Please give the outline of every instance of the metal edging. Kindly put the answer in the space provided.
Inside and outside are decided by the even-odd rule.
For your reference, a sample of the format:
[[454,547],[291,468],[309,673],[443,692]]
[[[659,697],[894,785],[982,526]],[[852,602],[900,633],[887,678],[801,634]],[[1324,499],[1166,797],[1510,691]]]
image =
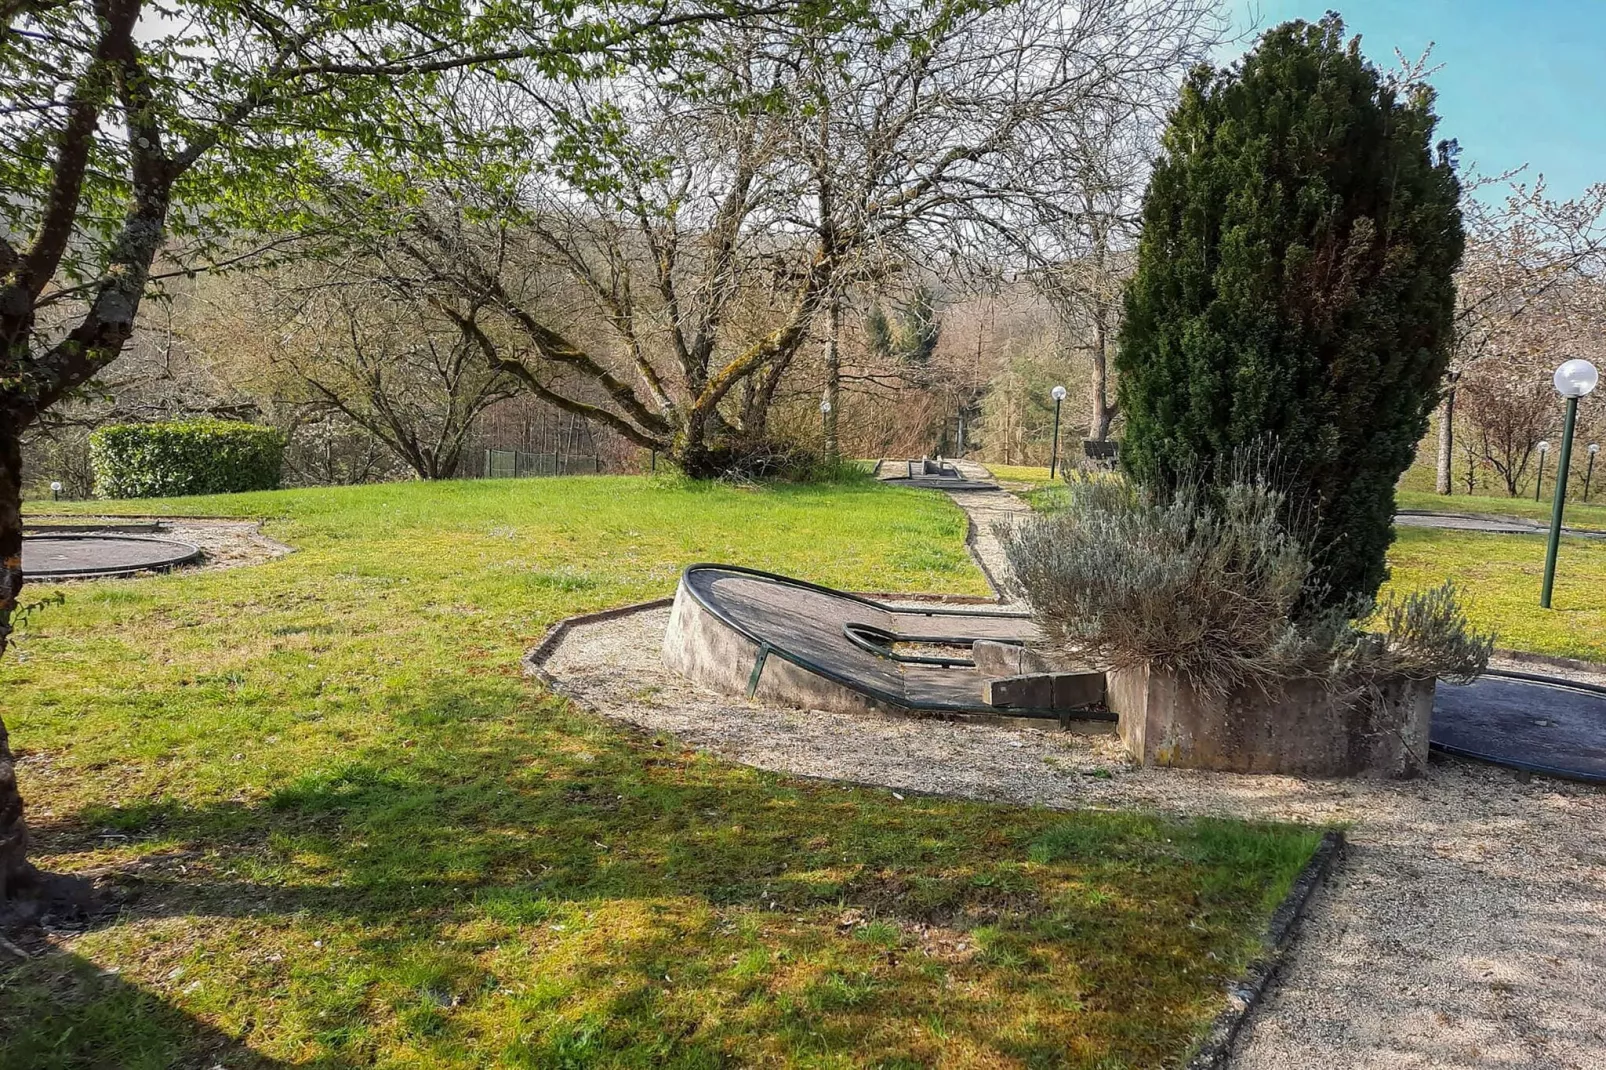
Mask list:
[[1596,774],[1564,769],[1497,756],[1461,747],[1430,742],[1430,749],[1449,755],[1523,772],[1579,783],[1598,785],[1606,784],[1606,774]]
[[758,653],[751,671],[746,691],[746,697],[750,699],[754,697],[770,652],[773,648],[766,640],[760,643]]
[[[1579,691],[1606,697],[1606,686],[1538,673],[1503,669],[1488,669],[1481,676],[1486,677],[1497,677]],[[1451,686],[1471,686],[1469,685],[1455,685]]]
[[[1026,645],[1017,640],[991,638],[983,636],[923,636],[889,632],[870,625],[849,622],[842,627],[843,636],[857,647],[875,656],[898,663],[933,666],[946,668],[955,666],[973,668],[976,664],[973,658],[924,655],[900,654],[890,649],[892,644],[899,643],[962,647],[971,646],[978,641],[996,642],[1004,645],[1021,646]],[[868,633],[873,633],[874,638],[884,639],[887,646],[877,646]]]
[[[803,580],[749,567],[708,562],[697,562],[687,565],[682,571],[681,578],[683,583],[692,572],[700,570],[716,570],[755,577],[809,590],[869,606],[890,613],[916,614],[928,616],[960,616],[1032,620],[1032,613],[1012,610],[998,612],[970,609],[947,609],[901,608],[856,594],[827,587]],[[708,608],[699,597],[698,602]]]

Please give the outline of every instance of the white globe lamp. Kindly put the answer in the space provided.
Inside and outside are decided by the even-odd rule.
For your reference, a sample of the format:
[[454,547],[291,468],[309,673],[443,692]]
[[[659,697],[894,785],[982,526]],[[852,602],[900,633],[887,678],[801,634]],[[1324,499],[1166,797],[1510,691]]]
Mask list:
[[1051,453],[1050,478],[1053,479],[1056,473],[1057,467],[1061,404],[1066,396],[1067,392],[1063,385],[1055,385],[1050,392],[1054,403],[1054,423]]
[[[1541,608],[1551,608],[1555,570],[1563,519],[1572,443],[1579,400],[1593,391],[1599,383],[1599,372],[1588,360],[1573,358],[1563,362],[1553,373],[1553,386],[1565,402],[1565,415],[1553,497],[1552,516],[1541,595]],[[1542,449],[1540,470],[1542,479],[1544,443],[1540,443]],[[1586,476],[1586,499],[1588,491],[1588,476]]]

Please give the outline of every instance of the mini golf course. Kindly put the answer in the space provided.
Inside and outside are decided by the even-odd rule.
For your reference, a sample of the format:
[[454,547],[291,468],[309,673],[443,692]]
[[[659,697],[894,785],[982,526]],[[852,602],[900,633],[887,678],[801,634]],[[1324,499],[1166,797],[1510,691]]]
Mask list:
[[[1028,614],[985,609],[909,608],[739,566],[694,563],[683,572],[663,646],[668,666],[715,690],[790,706],[848,712],[886,712],[965,719],[1019,717],[1109,723],[1114,715],[1098,706],[1067,710],[1056,705],[996,707],[986,700],[988,679],[970,655],[976,641],[1026,646],[1040,636]],[[1606,688],[1538,674],[1493,670],[1470,685],[1438,685],[1430,741],[1437,750],[1530,772],[1606,784]]]

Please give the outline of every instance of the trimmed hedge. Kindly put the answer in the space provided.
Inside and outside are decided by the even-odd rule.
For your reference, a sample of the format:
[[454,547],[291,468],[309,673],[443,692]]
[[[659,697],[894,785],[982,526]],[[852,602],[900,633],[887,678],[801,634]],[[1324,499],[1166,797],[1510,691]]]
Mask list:
[[285,437],[273,428],[236,421],[200,419],[152,423],[111,425],[94,431],[89,441],[97,495],[104,498],[138,498],[212,494],[279,488]]

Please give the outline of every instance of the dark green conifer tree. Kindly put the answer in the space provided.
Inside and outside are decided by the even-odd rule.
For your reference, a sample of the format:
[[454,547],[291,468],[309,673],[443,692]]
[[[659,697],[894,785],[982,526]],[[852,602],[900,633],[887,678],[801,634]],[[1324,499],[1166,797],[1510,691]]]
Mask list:
[[1236,70],[1199,69],[1183,87],[1146,195],[1137,268],[1128,290],[1118,359],[1126,467],[1140,481],[1163,487],[1185,474],[1211,476],[1242,448],[1269,442],[1315,516],[1315,549],[1328,605],[1374,596],[1385,577],[1397,479],[1410,463],[1438,397],[1451,342],[1455,272],[1464,248],[1453,142],[1431,143],[1437,118],[1428,86],[1394,84],[1366,60],[1335,14],[1315,23],[1291,22],[1269,31]]
[[865,317],[865,331],[867,347],[876,358],[883,361],[890,361],[894,352],[894,342],[892,326],[878,299],[870,308]]
[[929,286],[920,283],[916,288],[909,303],[900,312],[899,346],[901,359],[920,368],[928,365],[935,352],[940,337],[941,325],[935,306],[935,294]]

